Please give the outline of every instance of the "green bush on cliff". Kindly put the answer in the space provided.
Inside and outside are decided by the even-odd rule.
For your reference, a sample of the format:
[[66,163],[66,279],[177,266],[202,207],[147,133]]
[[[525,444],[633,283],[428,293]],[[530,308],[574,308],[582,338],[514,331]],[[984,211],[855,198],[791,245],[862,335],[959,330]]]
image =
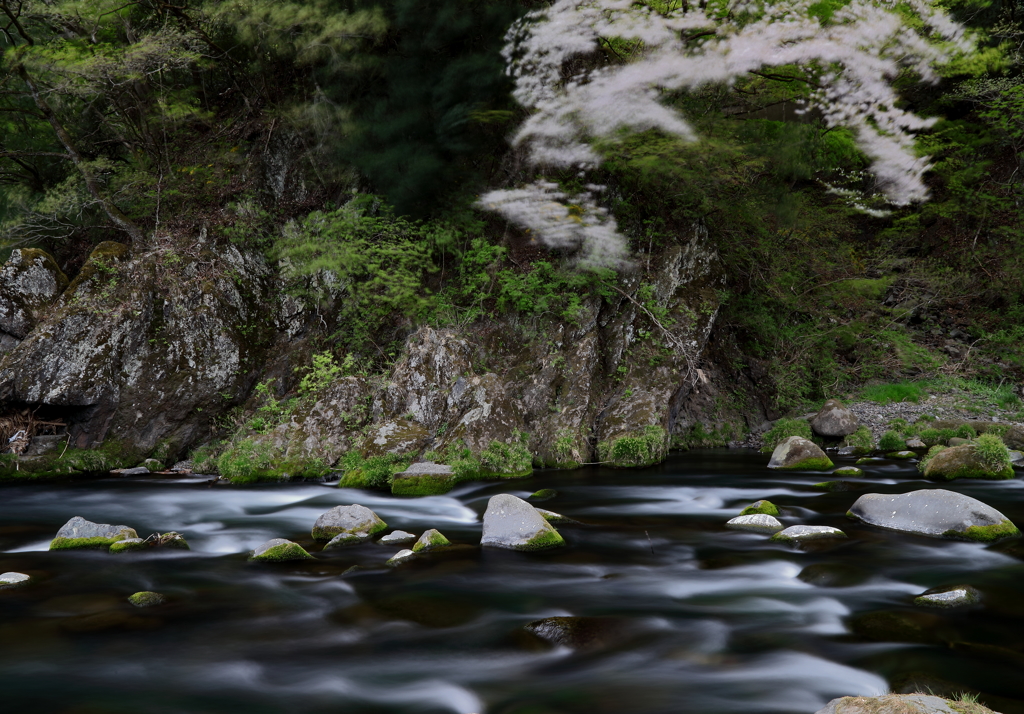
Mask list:
[[229,446],[220,455],[217,460],[217,471],[221,476],[230,480],[234,483],[247,483],[259,480],[259,474],[272,466],[275,451],[270,443],[251,438],[247,438]]
[[895,431],[891,430],[887,430],[879,440],[878,446],[880,450],[888,452],[902,450],[906,448],[906,441]]
[[812,440],[812,433],[810,425],[806,420],[801,419],[781,418],[763,436],[763,445],[761,451],[767,453],[772,452],[781,442],[790,437],[797,436]]
[[603,441],[598,444],[598,453],[600,461],[608,463],[618,467],[642,467],[654,465],[664,457],[667,438],[667,434],[663,428],[657,425],[648,425],[644,429],[613,440]]
[[1008,467],[1012,467],[1008,450],[1005,444],[999,436],[989,433],[978,436],[974,441],[974,446],[979,457],[984,464],[991,472],[996,473],[1004,472]]
[[338,461],[344,473],[338,485],[341,487],[389,489],[393,480],[394,474],[404,471],[408,468],[414,458],[415,454],[399,454],[391,453],[366,457],[355,451],[349,451]]
[[851,446],[863,452],[871,451],[875,445],[874,439],[870,430],[865,426],[860,426],[854,433],[847,436],[845,442],[847,446]]
[[481,452],[479,458],[482,473],[491,475],[512,476],[520,476],[527,475],[532,472],[532,457],[526,445],[526,436],[520,433],[516,433],[514,442],[510,444],[494,440]]

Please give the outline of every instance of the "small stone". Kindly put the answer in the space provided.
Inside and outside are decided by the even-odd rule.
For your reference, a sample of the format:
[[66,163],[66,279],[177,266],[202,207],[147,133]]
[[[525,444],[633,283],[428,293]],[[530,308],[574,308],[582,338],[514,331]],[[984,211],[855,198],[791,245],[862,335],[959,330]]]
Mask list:
[[761,499],[744,508],[739,515],[744,516],[756,514],[765,514],[771,516],[779,516],[779,511],[776,505],[769,501]]
[[14,572],[7,572],[0,575],[0,589],[16,588],[27,585],[31,580],[30,576],[22,573]]
[[128,599],[131,604],[141,608],[154,606],[162,604],[166,602],[166,597],[160,593],[149,591],[143,591],[132,594]]
[[869,464],[875,462],[877,459],[873,457],[865,457],[858,459],[855,463],[859,465]]
[[483,518],[482,546],[505,548],[520,550],[536,550],[564,545],[564,541],[557,531],[539,514],[535,508],[523,500],[509,494],[499,494],[490,499]]
[[380,539],[377,543],[384,545],[401,545],[416,541],[417,538],[414,534],[399,530],[396,530]]
[[981,599],[980,594],[976,589],[968,584],[930,590],[914,599],[914,604],[922,606],[946,608],[962,607],[979,603]]
[[795,525],[787,528],[773,535],[770,540],[774,542],[805,542],[814,540],[831,539],[839,539],[847,537],[845,533],[839,529],[828,526]]
[[255,549],[249,560],[264,562],[277,562],[312,559],[314,557],[297,544],[289,540],[281,538],[277,538],[266,542]]
[[110,472],[122,477],[128,477],[146,475],[151,473],[149,469],[144,466],[140,466],[132,468],[115,470]]
[[831,461],[819,447],[809,440],[798,436],[792,436],[782,441],[773,452],[767,468],[774,469],[788,469],[821,470],[828,469],[834,465]]
[[411,550],[416,553],[430,550],[450,545],[448,539],[435,529],[429,529],[421,535]]
[[190,458],[189,460],[178,461],[172,466],[170,470],[174,472],[185,473],[191,473],[193,468],[193,462]]
[[408,549],[403,549],[394,555],[393,557],[386,561],[386,565],[391,566],[395,566],[403,563],[415,558],[416,556],[415,551]]
[[112,543],[109,548],[109,553],[118,553],[136,550],[143,550],[149,547],[143,539],[139,538],[129,538]]
[[906,445],[908,449],[915,450],[922,450],[927,448],[927,446],[924,442],[917,438],[911,438],[906,441]]
[[847,436],[856,432],[859,426],[859,421],[855,415],[838,400],[829,399],[822,407],[810,420],[811,426],[815,433],[827,437],[840,437]]
[[743,515],[733,518],[726,523],[727,527],[735,529],[753,531],[763,533],[775,533],[782,530],[783,526],[780,521],[773,516],[762,513]]
[[1020,465],[1024,460],[1024,452],[1016,450],[1009,450],[1008,454],[1010,462],[1015,465]]
[[853,466],[846,466],[835,470],[832,474],[838,476],[861,477],[865,475],[863,470]]
[[379,518],[372,510],[357,504],[345,506],[337,506],[322,514],[317,520],[312,530],[313,539],[320,542],[327,541],[335,545],[356,543],[368,540],[375,534],[387,528],[386,523]]
[[907,459],[916,458],[917,454],[913,451],[907,450],[899,450],[901,451],[891,452],[886,454],[887,458],[898,459]]
[[530,500],[539,501],[548,500],[557,496],[558,492],[553,489],[542,489],[535,492],[528,497]]

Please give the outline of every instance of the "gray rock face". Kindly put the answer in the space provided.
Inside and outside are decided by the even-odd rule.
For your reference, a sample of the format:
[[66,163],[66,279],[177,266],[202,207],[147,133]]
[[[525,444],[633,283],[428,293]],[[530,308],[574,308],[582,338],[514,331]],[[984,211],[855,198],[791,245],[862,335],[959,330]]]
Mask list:
[[813,431],[821,436],[832,437],[840,437],[849,435],[855,432],[859,426],[859,420],[854,414],[837,400],[831,399],[826,402],[810,421]]
[[115,539],[137,538],[138,536],[135,530],[127,526],[95,523],[78,516],[74,516],[65,525],[61,527],[56,535],[55,539],[78,539],[101,538]]
[[[891,694],[879,697],[845,697],[832,700],[815,714],[959,714],[950,707],[947,700],[933,695],[915,694],[901,695]],[[975,704],[978,713],[991,711]]]
[[914,599],[914,604],[927,607],[948,608],[962,607],[976,604],[981,601],[980,593],[973,587],[969,585],[960,585],[938,589],[930,590]]
[[417,538],[414,534],[399,530],[397,530],[381,538],[377,543],[384,545],[400,545],[414,542]]
[[555,529],[539,514],[535,508],[523,500],[509,494],[499,494],[491,498],[483,518],[483,533],[481,546],[505,548],[519,550],[535,550],[564,545],[564,541]]
[[148,475],[151,473],[149,469],[143,466],[126,469],[120,469],[113,472],[120,476],[125,477]]
[[26,574],[15,572],[7,572],[0,575],[0,589],[14,588],[26,585],[30,582],[31,578]]
[[752,515],[739,516],[729,520],[726,524],[727,527],[740,530],[745,530],[763,533],[774,533],[783,530],[783,525],[779,520],[772,516],[765,514],[750,514]]
[[798,436],[794,436],[786,439],[779,444],[773,452],[768,468],[773,469],[804,469],[819,470],[833,467],[833,464],[819,447],[809,440]]
[[357,504],[346,506],[337,506],[322,514],[317,520],[312,529],[312,537],[318,541],[329,541],[335,545],[341,545],[348,542],[358,543],[369,539],[375,534],[387,528],[386,523],[379,518],[372,510]]
[[841,530],[828,526],[795,525],[787,528],[779,532],[772,536],[771,540],[777,542],[803,542],[815,540],[839,538],[846,538],[846,534]]
[[49,253],[36,249],[15,249],[8,260],[0,269],[0,330],[18,339],[24,339],[42,317],[45,310],[52,305],[68,285],[68,280]]
[[857,499],[849,511],[849,515],[867,524],[887,529],[920,535],[984,541],[990,541],[1019,534],[1017,528],[999,511],[971,497],[941,489],[926,489],[903,494],[866,494]]

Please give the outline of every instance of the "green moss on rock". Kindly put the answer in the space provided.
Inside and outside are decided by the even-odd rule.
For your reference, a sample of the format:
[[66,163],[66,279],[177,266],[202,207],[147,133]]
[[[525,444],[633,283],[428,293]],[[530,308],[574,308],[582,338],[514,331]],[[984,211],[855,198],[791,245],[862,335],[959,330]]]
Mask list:
[[278,562],[313,559],[313,556],[298,544],[284,539],[274,539],[256,549],[249,560],[260,562]]
[[556,530],[552,530],[539,534],[527,543],[516,548],[516,550],[531,551],[544,550],[565,545],[565,541],[562,537]]
[[664,429],[657,425],[649,425],[642,430],[598,443],[599,460],[615,468],[642,468],[652,466],[663,461],[667,454],[668,436]]
[[740,516],[762,514],[779,517],[779,510],[776,505],[766,500],[759,500],[745,508],[740,512]]
[[150,545],[140,538],[129,538],[112,543],[109,547],[109,553],[121,553],[131,551],[143,550],[148,549]]
[[1020,530],[1008,519],[1000,523],[986,526],[970,526],[962,531],[950,530],[943,533],[944,537],[981,542],[991,542],[1010,537],[1020,536]]
[[124,539],[124,536],[109,538],[101,537],[79,538],[55,538],[50,542],[49,550],[94,549],[107,549],[113,544]]
[[132,594],[128,599],[131,604],[137,607],[149,607],[159,605],[166,602],[166,597],[160,593],[149,591],[143,591]]
[[833,472],[833,475],[841,476],[860,477],[864,475],[863,470],[855,467],[848,466],[837,469]]
[[451,545],[447,538],[436,529],[430,529],[425,532],[422,535],[412,547],[413,552],[417,553]]
[[529,496],[529,500],[539,501],[548,500],[557,496],[558,492],[553,489],[540,489]]
[[392,491],[393,495],[410,496],[420,496],[444,494],[450,491],[459,482],[454,474],[428,473],[401,476],[392,480]]

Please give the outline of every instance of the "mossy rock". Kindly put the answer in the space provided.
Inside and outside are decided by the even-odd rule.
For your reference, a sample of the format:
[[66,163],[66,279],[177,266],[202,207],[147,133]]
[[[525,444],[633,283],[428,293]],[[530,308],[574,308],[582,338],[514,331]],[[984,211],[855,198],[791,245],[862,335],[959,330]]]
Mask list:
[[1007,459],[1000,468],[994,469],[982,459],[975,444],[968,444],[943,449],[931,457],[925,467],[924,476],[930,479],[947,481],[964,478],[1001,480],[1013,478],[1015,474],[1012,466]]
[[769,540],[776,543],[798,544],[806,542],[848,538],[842,530],[827,526],[794,525],[774,534]]
[[147,591],[135,592],[127,600],[133,605],[140,608],[160,605],[166,603],[167,597],[157,592]]
[[130,551],[149,550],[150,544],[140,538],[129,538],[109,544],[109,553],[121,553]]
[[857,460],[854,464],[861,465],[870,464],[876,462],[878,458],[872,457],[864,457]]
[[919,606],[946,609],[975,605],[981,602],[981,596],[977,589],[969,585],[958,585],[931,589],[914,599],[914,604]]
[[269,541],[256,548],[249,560],[259,562],[279,562],[314,559],[312,555],[299,545],[289,540],[278,538]]
[[557,496],[558,492],[553,489],[540,489],[529,496],[528,498],[533,501],[542,501],[551,499]]
[[917,454],[913,451],[907,450],[902,450],[886,453],[887,458],[903,460],[906,459],[916,458]]
[[776,505],[766,500],[758,500],[743,509],[739,514],[741,516],[760,514],[771,515],[769,516],[779,517],[779,510]]
[[866,484],[856,483],[843,480],[833,480],[814,484],[813,488],[829,492],[849,492],[866,488]]
[[68,480],[105,474],[117,469],[126,468],[139,461],[140,453],[138,449],[115,439],[109,439],[100,446],[94,449],[61,448],[42,455],[31,457],[18,457],[11,454],[0,455],[0,481],[53,481]]
[[847,467],[842,467],[833,471],[833,475],[837,476],[852,477],[864,477],[864,470],[851,466],[845,466]]
[[393,495],[412,496],[421,496],[447,493],[459,482],[450,466],[431,463],[414,463],[404,471],[394,474],[391,487]]
[[650,425],[641,430],[631,432],[598,443],[598,455],[600,461],[614,468],[644,468],[663,462],[668,452],[669,438],[667,432],[658,425]]
[[808,439],[796,435],[785,439],[775,448],[768,466],[769,469],[792,470],[826,470],[833,468],[833,463],[818,446]]
[[128,539],[138,539],[138,534],[134,529],[121,525],[100,524],[89,521],[79,516],[75,516],[68,521],[58,532],[56,536],[51,542],[48,550],[93,549],[107,549],[114,543]]
[[883,642],[902,642],[928,644],[937,643],[940,639],[938,629],[941,622],[936,616],[924,613],[893,611],[881,611],[862,614],[853,618],[850,623],[853,632],[866,639]]
[[548,523],[535,508],[525,501],[509,494],[499,494],[490,498],[483,519],[482,546],[505,548],[523,551],[541,550],[565,545],[565,541],[553,526]]
[[16,572],[5,572],[0,575],[0,589],[12,589],[22,587],[28,585],[32,579],[29,575]]
[[362,542],[370,539],[374,535],[386,529],[388,525],[371,510],[358,504],[353,504],[346,506],[337,506],[320,515],[312,528],[311,535],[314,540],[320,542],[328,541],[337,545],[349,542]]
[[451,545],[447,538],[436,529],[429,529],[421,535],[412,548],[413,553],[418,553],[444,547]]

